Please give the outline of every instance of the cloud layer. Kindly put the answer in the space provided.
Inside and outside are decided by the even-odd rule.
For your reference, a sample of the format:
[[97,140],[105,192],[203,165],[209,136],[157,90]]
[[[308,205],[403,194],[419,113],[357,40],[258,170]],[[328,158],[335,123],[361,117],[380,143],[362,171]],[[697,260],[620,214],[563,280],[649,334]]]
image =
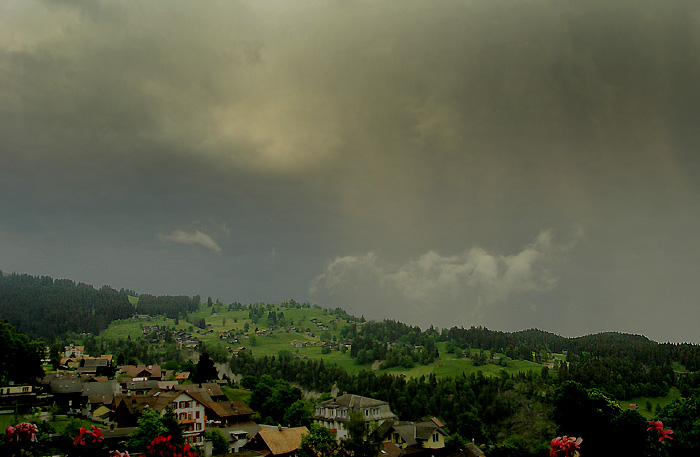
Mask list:
[[387,264],[375,253],[371,252],[363,255],[339,257],[329,264],[325,271],[311,282],[310,294],[330,301],[360,303],[364,312],[373,317],[390,315],[393,310],[408,317],[415,323],[428,323],[446,326],[460,322],[472,325],[484,325],[486,315],[492,313],[492,307],[506,305],[511,298],[522,296],[528,292],[545,292],[555,287],[557,281],[552,268],[569,247],[554,245],[550,231],[543,231],[528,245],[518,253],[510,255],[495,254],[478,247],[468,249],[458,255],[446,256],[430,251],[415,259],[402,264]]

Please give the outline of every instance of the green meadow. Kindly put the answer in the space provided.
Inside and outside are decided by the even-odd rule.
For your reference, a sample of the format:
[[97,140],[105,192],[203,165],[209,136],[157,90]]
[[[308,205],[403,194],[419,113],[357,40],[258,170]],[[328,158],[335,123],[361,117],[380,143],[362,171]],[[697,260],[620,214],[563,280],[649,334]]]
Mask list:
[[[325,310],[316,308],[293,308],[273,307],[276,314],[283,313],[286,326],[271,330],[266,318],[260,319],[256,325],[250,320],[248,310],[238,311],[228,311],[228,305],[214,305],[210,307],[204,305],[187,317],[191,320],[203,318],[209,326],[205,331],[182,319],[176,325],[174,320],[160,316],[141,319],[135,318],[113,322],[100,336],[115,339],[131,337],[133,339],[142,335],[143,326],[163,325],[183,330],[197,337],[208,347],[219,346],[232,348],[243,347],[251,350],[255,357],[277,356],[282,350],[297,354],[301,357],[335,363],[352,374],[372,369],[372,365],[357,365],[348,352],[334,351],[323,355],[321,346],[295,347],[291,344],[294,339],[302,343],[317,343],[321,341],[321,332],[313,319],[323,323],[329,330],[326,336],[332,339],[340,340],[341,329],[348,323]],[[412,368],[395,367],[377,371],[410,377],[419,377],[431,373],[439,377],[446,376],[468,375],[481,371],[484,376],[497,376],[503,371],[509,374],[531,371],[539,374],[543,365],[527,361],[506,359],[503,354],[493,354],[506,360],[505,366],[490,363],[474,367],[471,357],[446,353],[446,343],[438,343],[440,358],[430,365],[417,364]],[[231,330],[243,331],[247,322],[249,328],[247,332],[250,338],[241,338],[238,343],[229,343],[219,336]],[[255,335],[255,330],[266,331],[264,335]],[[303,331],[310,328],[311,336]]]
[[[656,412],[657,407],[662,408],[666,406],[675,400],[681,397],[681,393],[676,387],[672,387],[667,395],[663,397],[636,397],[623,401],[618,401],[618,403],[623,410],[630,409],[630,404],[635,404],[639,407],[637,411],[648,420],[654,419],[656,416]],[[651,410],[647,409],[647,401],[651,402]]]

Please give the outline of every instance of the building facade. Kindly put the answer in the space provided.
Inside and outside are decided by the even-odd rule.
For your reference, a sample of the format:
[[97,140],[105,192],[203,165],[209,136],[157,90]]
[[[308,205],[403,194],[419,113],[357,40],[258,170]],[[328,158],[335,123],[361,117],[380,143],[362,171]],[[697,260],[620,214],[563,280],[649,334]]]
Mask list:
[[357,395],[351,394],[345,394],[334,399],[323,402],[316,405],[313,417],[314,422],[331,430],[338,439],[348,438],[347,430],[345,424],[349,421],[351,413],[358,413],[362,415],[367,422],[374,421],[380,424],[387,420],[394,420],[398,418],[391,410],[387,402]]

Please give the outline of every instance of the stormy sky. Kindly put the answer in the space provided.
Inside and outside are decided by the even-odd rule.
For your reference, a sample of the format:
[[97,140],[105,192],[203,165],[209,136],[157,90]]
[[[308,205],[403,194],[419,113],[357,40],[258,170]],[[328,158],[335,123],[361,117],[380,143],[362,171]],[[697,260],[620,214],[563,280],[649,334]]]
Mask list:
[[659,341],[700,341],[700,4],[694,1],[608,0],[166,1],[26,0],[0,2],[0,269],[133,289],[141,293],[213,296],[225,302],[278,302],[292,298],[376,319],[390,318],[413,324],[441,327],[480,325],[509,332],[534,327],[571,337],[606,330],[640,333]]

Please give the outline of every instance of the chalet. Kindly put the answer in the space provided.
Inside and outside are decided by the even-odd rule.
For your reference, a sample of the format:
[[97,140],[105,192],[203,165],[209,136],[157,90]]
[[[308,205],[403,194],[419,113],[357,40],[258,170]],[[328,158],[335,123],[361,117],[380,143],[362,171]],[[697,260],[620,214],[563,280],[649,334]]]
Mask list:
[[389,441],[404,451],[409,448],[413,450],[424,449],[441,449],[445,447],[445,440],[448,435],[444,430],[444,426],[437,419],[433,418],[432,420],[418,423],[410,422],[402,422],[386,421],[380,429],[385,441]]
[[223,425],[246,424],[251,422],[251,416],[255,413],[245,402],[238,400],[234,401],[215,401],[204,403],[207,408],[207,417],[214,421]]
[[387,420],[396,420],[397,416],[392,412],[387,402],[357,395],[351,394],[345,394],[334,399],[325,401],[316,405],[312,419],[318,424],[330,429],[334,433],[339,440],[348,436],[345,424],[350,418],[351,413],[360,413],[365,419],[365,421],[375,421],[381,423]]
[[172,386],[173,389],[181,391],[186,391],[194,395],[198,395],[202,397],[203,401],[209,402],[226,401],[227,398],[217,383],[201,383],[199,384],[179,385],[179,384]]
[[203,444],[203,435],[206,421],[205,406],[186,391],[155,389],[144,395],[122,395],[115,397],[114,408],[118,427],[135,426],[140,415],[146,410],[155,410],[163,414],[168,406],[172,405],[175,414],[180,424],[184,425],[184,437],[190,443],[197,445]]
[[161,380],[163,376],[163,372],[160,365],[147,365],[149,366],[141,365],[136,366],[130,365],[126,365],[121,367],[120,373],[125,374],[133,378],[145,378],[151,380]]
[[114,376],[114,371],[110,359],[101,357],[99,358],[95,358],[84,356],[82,360],[79,363],[77,370],[79,374],[86,374],[94,376]]
[[64,368],[65,369],[70,369],[74,370],[80,367],[80,358],[74,358],[62,357],[59,362],[60,367]]
[[255,450],[267,456],[283,457],[288,456],[292,456],[299,448],[301,444],[301,437],[309,432],[306,427],[284,428],[280,426],[275,427],[271,426],[263,425],[250,442],[248,446],[251,450]]
[[158,389],[160,381],[156,380],[148,380],[141,378],[135,378],[138,380],[128,380],[124,383],[124,387],[126,391],[132,394],[138,395],[142,395],[154,389]]
[[68,346],[64,346],[64,357],[69,358],[81,359],[84,353],[84,346],[76,346],[72,343]]

